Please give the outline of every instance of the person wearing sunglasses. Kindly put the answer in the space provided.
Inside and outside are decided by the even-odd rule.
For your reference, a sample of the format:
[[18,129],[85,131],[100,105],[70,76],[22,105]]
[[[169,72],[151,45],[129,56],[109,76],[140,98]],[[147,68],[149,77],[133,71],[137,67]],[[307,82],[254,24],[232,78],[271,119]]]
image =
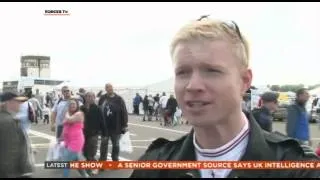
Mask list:
[[[177,140],[172,141],[162,138],[154,140],[139,160],[168,161],[248,161],[307,160],[319,160],[312,150],[308,147],[300,145],[297,141],[279,133],[270,133],[262,130],[250,112],[243,112],[241,105],[242,98],[251,85],[253,76],[249,64],[249,49],[248,42],[241,33],[236,23],[210,19],[205,15],[199,19],[188,24],[181,28],[174,37],[170,48],[175,77],[174,88],[177,101],[185,118],[193,128],[190,132]],[[141,170],[133,170],[130,178],[177,178],[185,177],[204,178],[249,178],[300,177],[320,177],[319,171],[306,169],[298,170],[243,170],[221,169],[169,169]]]

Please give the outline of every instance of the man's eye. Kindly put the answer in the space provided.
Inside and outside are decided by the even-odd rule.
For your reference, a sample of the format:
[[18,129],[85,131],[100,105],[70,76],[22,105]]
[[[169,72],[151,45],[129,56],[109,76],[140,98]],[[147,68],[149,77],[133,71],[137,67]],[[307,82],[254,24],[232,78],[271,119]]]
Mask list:
[[186,73],[183,71],[180,71],[176,72],[176,75],[180,75]]
[[220,73],[220,71],[216,69],[209,68],[205,70],[208,72],[211,72]]
[[187,73],[187,71],[183,70],[178,70],[180,71],[176,71],[176,75],[183,75]]

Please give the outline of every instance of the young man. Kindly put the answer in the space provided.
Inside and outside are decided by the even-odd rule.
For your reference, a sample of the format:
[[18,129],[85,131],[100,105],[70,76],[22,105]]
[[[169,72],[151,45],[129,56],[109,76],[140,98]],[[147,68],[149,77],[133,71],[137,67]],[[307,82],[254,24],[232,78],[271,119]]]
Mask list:
[[302,144],[309,145],[311,144],[310,139],[310,134],[309,125],[308,114],[305,107],[307,102],[309,98],[309,94],[306,89],[302,88],[303,89],[299,89],[296,93],[296,99],[295,103],[288,107],[287,126],[286,125],[287,134],[289,137],[294,138],[301,142]]
[[[163,121],[164,122],[165,122],[164,120],[165,118],[165,114],[166,116],[165,112],[167,104],[168,98],[170,97],[166,96],[166,94],[167,93],[163,92],[161,97],[160,98],[159,102],[160,112],[160,118],[159,116],[160,120],[160,125],[162,125],[162,119]],[[163,123],[164,124],[166,123]]]
[[[177,140],[171,141],[162,138],[155,140],[139,160],[168,160],[177,161],[181,160],[192,161],[237,161],[296,160],[318,160],[315,154],[307,147],[303,147],[295,140],[276,133],[268,133],[262,130],[251,115],[243,113],[241,105],[242,97],[251,86],[252,72],[249,66],[249,51],[247,42],[234,22],[215,21],[204,17],[181,28],[174,38],[171,48],[171,56],[173,61],[175,74],[175,92],[177,101],[185,118],[193,128],[188,134]],[[137,178],[167,178],[192,177],[213,178],[237,177],[242,178],[301,177],[320,177],[319,171],[306,169],[296,170],[243,170],[221,169],[188,169],[184,170],[135,170],[130,177]]]
[[102,139],[100,149],[100,161],[107,160],[108,148],[108,142],[111,138],[112,147],[112,151],[111,156],[113,161],[118,161],[119,159],[120,148],[119,145],[120,136],[126,132],[128,125],[128,115],[125,103],[122,97],[114,93],[112,84],[106,84],[105,89],[107,93],[100,98],[99,103],[101,110],[104,122],[105,122],[105,128],[106,135]]
[[173,121],[175,112],[176,112],[176,108],[178,107],[177,101],[172,94],[171,94],[167,102],[166,107],[166,114],[164,118],[165,123],[163,124],[168,125],[173,125]]
[[278,104],[278,95],[277,93],[269,92],[265,92],[261,97],[262,103],[260,108],[257,108],[252,111],[252,113],[254,117],[255,118],[262,129],[269,132],[272,132],[272,126],[273,120],[272,113],[277,110]]
[[0,178],[22,178],[31,177],[33,170],[33,164],[30,153],[30,148],[28,142],[27,137],[23,131],[19,124],[19,120],[15,119],[16,114],[20,111],[20,104],[28,100],[26,97],[18,97],[15,93],[6,92],[1,95],[0,124],[0,161]]
[[133,113],[137,115],[139,115],[140,105],[140,104],[143,100],[141,96],[140,97],[139,93],[136,93],[136,95],[133,100],[133,106],[134,110]]
[[31,97],[28,98],[30,98],[29,101],[31,103],[35,113],[35,123],[38,124],[38,122],[39,116],[41,120],[42,109],[40,103],[37,98],[36,98],[34,94],[30,94]]
[[160,102],[160,95],[158,94],[157,93],[155,97],[154,95],[154,103],[155,101],[154,106],[154,115],[156,118],[156,120],[159,120],[158,116],[159,118],[160,105],[159,100]]
[[71,97],[71,92],[68,86],[63,86],[65,87],[62,87],[61,91],[63,95],[64,96],[60,98],[56,100],[56,101],[53,108],[51,118],[51,129],[52,131],[56,131],[56,138],[59,139],[60,139],[61,136],[63,131],[63,121],[65,117],[65,115],[68,109],[69,104],[69,100]]

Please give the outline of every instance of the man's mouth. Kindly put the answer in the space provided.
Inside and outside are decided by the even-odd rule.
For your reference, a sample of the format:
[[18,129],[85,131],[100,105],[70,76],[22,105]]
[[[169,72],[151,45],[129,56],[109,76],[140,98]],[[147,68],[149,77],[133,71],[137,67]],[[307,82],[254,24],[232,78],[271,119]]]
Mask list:
[[200,108],[209,104],[211,103],[204,101],[187,101],[186,103],[188,107],[193,108]]

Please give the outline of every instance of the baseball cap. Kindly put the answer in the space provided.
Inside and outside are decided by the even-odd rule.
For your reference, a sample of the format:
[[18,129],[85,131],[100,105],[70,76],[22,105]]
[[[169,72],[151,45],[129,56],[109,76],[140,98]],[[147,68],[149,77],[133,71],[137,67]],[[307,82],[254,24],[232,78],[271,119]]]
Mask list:
[[279,94],[274,92],[266,92],[262,94],[261,99],[266,102],[277,102],[278,100]]
[[1,99],[0,97],[1,102],[5,102],[7,101],[14,100],[18,101],[23,102],[28,100],[28,98],[23,96],[18,96],[17,94],[10,92],[5,92],[1,94]]

